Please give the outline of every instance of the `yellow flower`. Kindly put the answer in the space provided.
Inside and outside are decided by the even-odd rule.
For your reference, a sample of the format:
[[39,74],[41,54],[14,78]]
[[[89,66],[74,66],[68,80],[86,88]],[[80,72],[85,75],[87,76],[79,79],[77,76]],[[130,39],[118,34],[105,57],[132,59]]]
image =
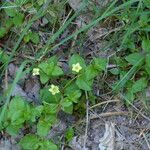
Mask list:
[[80,64],[78,63],[74,64],[72,66],[72,71],[74,71],[78,73],[82,68]]
[[35,75],[39,75],[39,73],[40,69],[38,68],[34,68],[33,71],[32,75],[35,76]]
[[52,84],[50,89],[49,90],[52,94],[53,95],[54,95],[60,92],[59,89],[59,87]]

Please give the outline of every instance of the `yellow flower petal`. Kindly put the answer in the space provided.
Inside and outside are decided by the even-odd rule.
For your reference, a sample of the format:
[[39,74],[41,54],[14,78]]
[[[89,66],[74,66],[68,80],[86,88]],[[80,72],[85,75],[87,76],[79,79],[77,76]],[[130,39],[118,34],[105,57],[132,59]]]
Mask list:
[[34,68],[33,71],[32,75],[35,76],[35,75],[39,75],[39,73],[40,69],[38,68]]
[[72,71],[74,71],[78,73],[82,68],[80,64],[78,63],[74,64],[72,66]]
[[52,95],[54,95],[60,92],[59,89],[59,87],[52,84],[49,90],[50,91]]

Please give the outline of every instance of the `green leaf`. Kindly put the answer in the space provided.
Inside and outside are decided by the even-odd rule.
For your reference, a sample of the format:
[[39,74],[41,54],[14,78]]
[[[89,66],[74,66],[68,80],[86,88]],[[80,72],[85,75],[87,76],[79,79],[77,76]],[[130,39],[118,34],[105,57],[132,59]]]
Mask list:
[[32,108],[31,112],[32,110],[31,117],[31,121],[34,122],[36,121],[36,117],[40,117],[40,116],[42,113],[43,109],[44,109],[42,105],[40,106],[39,106]]
[[49,132],[51,127],[51,123],[49,123],[44,120],[39,120],[38,124],[37,125],[37,134],[42,137],[47,136],[47,135]]
[[29,33],[24,36],[24,42],[27,43],[30,41],[34,43],[34,44],[38,44],[40,42],[40,38],[38,33],[32,32],[30,31]]
[[[135,96],[132,90],[128,90],[125,96],[125,98],[129,101],[126,101],[127,104],[133,103],[133,102],[135,98]],[[131,103],[129,103],[129,102],[130,102]]]
[[142,67],[143,62],[143,58],[141,58],[141,59],[137,61],[135,65],[133,65],[131,69],[126,73],[127,72],[123,72],[123,74],[121,78],[116,85],[111,88],[116,91],[117,91],[124,87],[125,85],[135,73],[136,71]]
[[141,53],[133,53],[125,57],[126,61],[130,62],[129,63],[129,64],[134,65],[141,59],[145,58],[144,57]]
[[150,54],[150,40],[148,39],[143,39],[142,42],[142,47],[145,52],[149,52]]
[[30,39],[34,44],[38,44],[40,41],[39,34],[34,32],[31,32],[30,35]]
[[118,68],[113,68],[109,70],[113,75],[118,75],[120,71],[119,70]]
[[144,25],[144,28],[146,24],[147,25],[149,21],[148,14],[146,14],[142,13],[140,16],[140,20],[138,21],[141,27],[143,27]]
[[58,76],[63,75],[63,71],[60,67],[56,66],[55,66],[52,72],[52,76]]
[[44,104],[44,113],[47,114],[56,114],[58,111],[59,105],[58,104],[50,103],[43,102]]
[[79,90],[78,86],[74,83],[76,82],[72,82],[72,83],[68,85],[65,89],[64,93],[66,94],[64,95],[71,95],[69,94],[73,92],[71,91],[74,91]]
[[[126,38],[124,42],[123,47],[125,49],[130,49],[134,50],[135,48],[135,43],[133,39],[131,38]],[[128,21],[130,19],[125,20]]]
[[49,64],[49,63],[53,62],[56,67],[58,61],[58,57],[54,55],[54,56],[51,57],[47,59],[47,63]]
[[44,84],[48,82],[49,80],[49,79],[48,75],[43,72],[40,72],[40,80],[42,84]]
[[0,27],[0,38],[2,38],[6,35],[7,31],[7,29],[3,27]]
[[50,77],[52,76],[53,73],[53,76],[56,76],[64,74],[63,73],[62,69],[58,66],[57,65],[58,58],[55,56],[52,57],[47,60],[48,61],[43,62],[38,65],[39,68]]
[[38,0],[37,3],[39,3],[37,4],[41,6],[42,5],[45,3],[45,0]]
[[118,66],[122,68],[124,68],[128,66],[128,64],[125,60],[120,57],[115,57],[115,62],[116,60],[117,66]]
[[70,98],[70,101],[77,103],[79,98],[81,97],[81,91],[80,90],[76,90],[74,91],[70,92],[72,93],[67,94],[68,98],[69,100]]
[[57,145],[56,146],[53,142],[46,140],[45,140],[41,142],[40,145],[40,147],[41,145],[40,150],[58,150]]
[[30,36],[31,35],[27,34],[23,37],[25,38],[23,39],[25,43],[28,43],[30,40]]
[[10,123],[8,127],[7,125],[6,132],[12,136],[16,136],[18,133],[21,127],[22,129],[23,125],[22,124],[16,125],[12,125]]
[[[121,70],[119,75],[120,79],[121,79],[125,77],[125,75],[127,79],[128,76],[128,74],[129,72],[122,70]],[[129,75],[130,75],[130,74],[129,73]],[[127,75],[127,76],[126,76],[126,75]]]
[[37,133],[38,135],[44,137],[42,136],[46,136],[49,132],[51,127],[55,122],[56,124],[57,119],[57,115],[56,114],[52,115],[48,114],[44,114],[44,116],[43,114],[39,120],[38,124],[37,125]]
[[93,81],[92,80],[88,81],[86,80],[84,76],[79,76],[76,81],[76,83],[80,90],[81,89],[87,91],[93,90],[91,88]]
[[24,122],[26,118],[24,118],[24,112],[25,112],[27,107],[24,101],[21,97],[16,97],[12,99],[9,105],[8,116],[11,120],[12,123],[18,125],[16,124],[20,124]]
[[10,19],[6,20],[5,26],[8,30],[13,24],[13,22],[12,18],[8,18]]
[[[9,2],[6,2],[5,4],[6,8],[4,10],[9,17],[13,17],[18,13],[16,8],[14,4]],[[13,8],[13,6],[14,6],[14,7]]]
[[[43,84],[44,84],[50,79],[53,77],[63,75],[63,71],[58,65],[57,67],[57,63],[54,61],[56,61],[55,57],[52,57],[52,58],[45,62],[40,63],[38,66],[39,67],[41,71],[40,72],[40,79]],[[48,61],[52,60],[51,61],[51,62]]]
[[74,54],[74,56],[73,54],[69,61],[69,66],[72,70],[72,65],[75,64],[79,63],[83,69],[84,67],[85,69],[86,65],[84,59],[79,55],[78,54]]
[[50,114],[52,115],[48,114],[45,114],[44,120],[46,121],[44,122],[50,123],[52,125],[56,123],[57,121],[57,114]]
[[[41,63],[37,66],[45,73],[46,73],[50,78],[54,69],[55,65],[53,62],[50,63],[44,62]],[[40,75],[41,75],[41,74],[40,73]]]
[[69,142],[73,139],[74,133],[74,132],[73,128],[69,128],[66,132],[65,137],[67,140],[67,142]]
[[24,19],[24,14],[20,13],[18,13],[14,16],[13,21],[14,25],[19,26],[23,23]]
[[147,56],[146,54],[145,63],[145,69],[150,76],[150,54],[148,54]]
[[24,136],[19,143],[19,146],[20,144],[22,148],[26,150],[34,150],[37,146],[37,145],[40,141],[38,137],[35,135],[30,134],[25,136]]
[[25,122],[25,119],[23,115],[23,111],[18,111],[18,110],[14,113],[13,113],[12,117],[9,113],[9,117],[11,117],[11,124],[16,125],[17,125],[21,124]]
[[48,91],[49,87],[47,88],[41,89],[40,92],[40,97],[41,101],[45,102],[50,103],[58,104],[60,100],[61,96],[61,94],[59,93],[55,95],[52,95],[51,92]]
[[[40,90],[40,98],[42,102],[51,102],[52,103],[52,102],[55,102],[55,99],[53,99],[51,98],[51,95],[47,88],[45,88]],[[52,101],[51,100],[52,100]]]
[[86,79],[87,80],[91,80],[95,78],[99,73],[99,71],[95,69],[93,65],[88,65],[90,66],[86,67],[85,72],[84,71],[83,75]]
[[147,87],[147,82],[146,78],[142,78],[138,80],[133,84],[132,89],[133,93],[135,93],[139,92],[143,90]]
[[9,57],[9,56],[0,49],[0,62],[5,63],[8,61]]
[[69,100],[66,98],[66,100],[65,98],[63,102],[61,102],[62,110],[67,113],[72,114],[73,110],[73,103]]
[[144,3],[146,7],[150,9],[150,1],[148,0],[143,0]]
[[95,94],[91,91],[89,91],[88,94],[89,99],[93,106],[94,105],[96,104],[97,95],[96,97]]
[[105,71],[107,64],[107,59],[103,58],[94,58],[93,60],[94,66],[97,70],[102,71],[102,70]]
[[21,6],[29,2],[29,0],[16,0],[14,1],[15,3],[16,4],[18,5]]

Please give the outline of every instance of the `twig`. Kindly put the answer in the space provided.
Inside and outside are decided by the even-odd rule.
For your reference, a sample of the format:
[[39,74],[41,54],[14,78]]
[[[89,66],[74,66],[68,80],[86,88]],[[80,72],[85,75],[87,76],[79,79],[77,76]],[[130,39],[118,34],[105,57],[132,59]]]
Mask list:
[[142,132],[141,130],[139,136],[140,138],[146,130],[145,128],[143,130],[142,128]]
[[91,109],[90,108],[90,112],[93,113],[93,116],[97,116],[97,118],[101,119],[105,124],[105,120],[96,113]]
[[[73,47],[75,46],[77,37],[79,36],[77,35],[75,35],[72,41],[70,49],[70,56],[68,57],[71,57],[71,55],[73,52]],[[77,30],[76,28],[74,32],[78,31]]]
[[[105,122],[102,117],[106,117],[120,115],[125,115],[126,116],[130,113],[126,111],[122,111],[120,112],[108,112],[99,114],[95,114],[95,115],[89,117],[89,120],[94,119],[102,119],[103,121],[104,122]],[[79,124],[87,122],[86,121],[86,119],[82,119],[84,120],[79,120],[77,124],[79,125]],[[91,111],[93,112],[92,109]],[[104,125],[103,122],[102,124]],[[90,108],[89,107],[89,109],[90,109]]]
[[111,121],[112,133],[112,138],[113,136],[112,143],[112,150],[116,149],[115,148],[115,123],[112,123]]
[[25,58],[32,60],[36,60],[35,57],[24,55],[26,54],[22,54],[22,57]]
[[100,117],[106,117],[118,115],[128,115],[129,113],[130,112],[122,111],[120,112],[109,112],[98,114],[100,115],[91,116],[90,119],[96,119]]
[[[123,27],[117,27],[119,28],[115,28],[110,30],[106,32],[102,32],[104,33],[97,35],[99,36],[94,37],[94,40],[98,39],[103,37],[103,39],[107,37],[105,36],[107,36],[113,32],[118,31]],[[100,28],[103,29],[105,28]],[[97,32],[98,32],[98,31],[97,30]]]
[[85,134],[83,146],[83,150],[86,150],[86,144],[88,131],[89,117],[89,107],[88,109],[89,105],[89,102],[87,92],[85,92],[86,98],[86,123]]
[[[7,47],[5,47],[5,45],[1,43],[0,42],[0,46],[7,49],[8,51],[5,52],[10,55],[11,55],[11,48]],[[28,56],[24,54],[22,54],[21,57],[33,60],[35,60],[35,58],[31,56]]]
[[142,108],[142,110],[141,108],[135,117],[133,121],[133,124],[139,116],[140,114],[138,113],[143,112],[141,111],[145,108]]
[[115,28],[111,30],[106,33],[105,34],[104,36],[103,34],[104,38],[103,39],[107,37],[107,36],[113,32],[119,31],[123,26],[117,28]]
[[8,88],[8,72],[6,68],[5,73],[5,81],[4,79],[5,83],[5,90],[9,89]]
[[121,94],[121,97],[125,99],[134,109],[137,113],[141,115],[141,116],[149,121],[150,121],[150,118],[149,118],[141,112],[140,111],[140,110],[133,105],[130,101]]
[[97,104],[90,107],[90,109],[92,109],[99,106],[107,103],[118,102],[120,101],[118,100],[107,100],[109,101],[105,101]]
[[150,150],[150,145],[144,132],[143,135],[143,136],[145,140],[149,150]]
[[64,21],[62,25],[63,26],[66,22],[70,16],[72,12],[72,9],[71,9]]

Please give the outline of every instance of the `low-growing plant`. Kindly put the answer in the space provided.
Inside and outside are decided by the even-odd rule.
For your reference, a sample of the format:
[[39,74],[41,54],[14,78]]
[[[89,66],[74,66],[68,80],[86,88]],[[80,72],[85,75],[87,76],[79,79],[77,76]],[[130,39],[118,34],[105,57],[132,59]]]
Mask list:
[[[32,18],[33,14],[36,14],[39,9],[40,9],[42,5],[46,4],[47,0],[16,0],[12,1],[4,1],[0,3],[2,3],[2,7],[0,10],[1,14],[0,15],[1,20],[2,20],[0,24],[0,39],[3,38],[13,29],[17,30],[17,34],[23,30],[24,26],[27,25],[31,18]],[[58,27],[60,22],[59,21],[63,11],[64,11],[63,8],[65,5],[65,0],[63,0],[60,2],[55,3],[51,2],[51,5],[48,6],[48,10],[49,11],[45,12],[44,18],[42,19],[43,24],[50,24],[50,27],[57,24],[58,22]],[[27,43],[30,41],[36,44],[39,42],[39,34],[34,31],[28,31],[25,36],[24,38],[24,42]],[[21,27],[21,31],[20,30]]]
[[[66,38],[56,44],[55,41],[59,37],[78,14],[78,12],[73,15],[71,14],[72,10],[70,12],[67,17],[71,17],[68,21],[66,20],[62,23],[65,25],[61,28],[62,21],[66,16],[63,9],[66,0],[63,0],[59,3],[53,3],[45,9],[46,11],[43,10],[43,14],[37,13],[41,6],[47,2],[47,0],[15,0],[13,1],[3,1],[3,9],[0,10],[2,12],[0,16],[2,20],[0,24],[0,39],[5,37],[10,33],[17,35],[15,41],[19,36],[19,39],[12,51],[14,53],[19,48],[20,50],[23,46],[19,43],[23,42],[25,48],[28,43],[36,45],[40,47],[40,36],[38,32],[32,28],[32,23],[36,21],[38,17],[42,19],[43,24],[48,24],[48,28],[43,29],[40,31],[53,31],[52,36],[46,41],[46,45],[41,50],[37,52],[37,56],[39,63],[35,65],[32,71],[32,76],[38,76],[41,83],[40,96],[40,104],[38,105],[28,103],[23,97],[16,96],[12,98],[6,109],[5,113],[0,122],[0,130],[7,132],[10,136],[15,136],[21,133],[25,134],[19,143],[23,149],[32,150],[57,150],[59,146],[51,139],[47,138],[50,131],[54,124],[58,123],[58,113],[64,111],[65,113],[79,115],[83,113],[85,105],[85,101],[88,97],[92,104],[95,97],[93,93],[93,82],[96,77],[101,76],[106,69],[107,61],[105,58],[93,58],[90,63],[86,63],[85,61],[80,55],[76,54],[72,55],[68,62],[68,66],[67,71],[64,71],[58,57],[54,56],[47,59],[46,54],[49,56],[49,51],[63,44],[67,41],[83,32],[97,24],[104,19],[108,20],[112,18],[123,24],[123,27],[116,34],[117,39],[110,36],[110,41],[115,41],[116,44],[120,43],[118,52],[110,58],[111,62],[116,63],[116,67],[110,69],[107,73],[108,76],[114,74],[116,82],[112,85],[109,85],[111,92],[115,91],[118,94],[123,93],[126,105],[134,102],[140,96],[144,97],[149,80],[150,72],[150,55],[149,24],[150,21],[149,16],[149,0],[135,1],[134,0],[121,2],[123,4],[118,7],[114,7],[118,4],[114,1],[113,3],[103,15],[101,15],[102,9],[99,11],[96,5],[90,5],[90,9],[93,13],[94,20]],[[9,53],[0,49],[0,64],[2,64],[0,71],[2,70],[5,63],[9,63]],[[66,132],[65,137],[66,142],[70,141],[74,135],[74,131],[71,126]],[[81,46],[84,41],[85,40],[76,38],[78,39]],[[8,95],[7,101],[8,103],[10,99]],[[21,29],[25,27],[26,31]],[[115,44],[115,49],[117,52],[117,48]],[[17,30],[17,34],[13,33]],[[86,35],[86,32],[82,34]],[[123,48],[124,52],[121,51]]]
[[[117,81],[113,87],[113,90],[117,91],[123,90],[125,94],[126,102],[127,104],[132,103],[133,103],[140,94],[146,93],[146,89],[148,85],[149,78],[150,72],[149,73],[150,63],[150,40],[144,38],[142,41],[142,49],[141,51],[137,50],[136,52],[132,52],[132,53],[128,55],[123,58],[116,57],[115,59],[118,67],[116,68],[111,69],[110,72],[115,75],[119,76],[119,80]],[[128,69],[129,68],[131,69]]]
[[[51,141],[45,139],[49,132],[51,128],[58,120],[58,112],[63,111],[66,113],[72,114],[74,110],[74,105],[80,102],[82,98],[86,99],[85,96],[85,92],[91,92],[93,84],[94,79],[102,73],[106,68],[107,60],[103,58],[93,58],[90,64],[86,64],[85,60],[78,54],[73,54],[69,61],[69,70],[65,74],[59,63],[58,57],[54,56],[40,63],[33,69],[32,74],[34,76],[39,76],[39,79],[44,88],[40,90],[40,96],[41,104],[37,106],[32,105],[27,103],[25,99],[17,96],[12,99],[10,103],[7,111],[5,115],[5,119],[1,126],[1,130],[6,130],[6,132],[13,136],[17,135],[21,129],[26,128],[31,128],[32,126],[36,126],[36,132],[32,134],[27,134],[21,139],[20,144],[23,149],[41,149],[39,150],[51,149],[56,150],[57,146]],[[70,128],[66,134],[66,140],[68,141],[72,138],[73,134],[73,129]],[[56,81],[59,79],[59,82]]]
[[[149,1],[145,0],[143,0],[125,8],[124,11],[117,13],[114,15],[117,19],[123,23],[122,30],[115,34],[114,35],[118,38],[119,35],[120,39],[120,45],[117,52],[116,53],[115,57],[112,57],[110,61],[112,61],[118,67],[115,67],[109,70],[111,74],[113,74],[116,78],[117,76],[116,82],[112,85],[110,85],[115,92],[124,95],[123,100],[124,98],[127,105],[132,104],[137,100],[141,99],[141,102],[145,103],[147,101],[146,94],[147,88],[149,84],[149,78],[150,74],[149,70],[150,62],[150,44],[149,27],[150,19],[149,5]],[[146,107],[147,109],[149,105],[147,103]],[[118,42],[116,38],[117,44]]]

